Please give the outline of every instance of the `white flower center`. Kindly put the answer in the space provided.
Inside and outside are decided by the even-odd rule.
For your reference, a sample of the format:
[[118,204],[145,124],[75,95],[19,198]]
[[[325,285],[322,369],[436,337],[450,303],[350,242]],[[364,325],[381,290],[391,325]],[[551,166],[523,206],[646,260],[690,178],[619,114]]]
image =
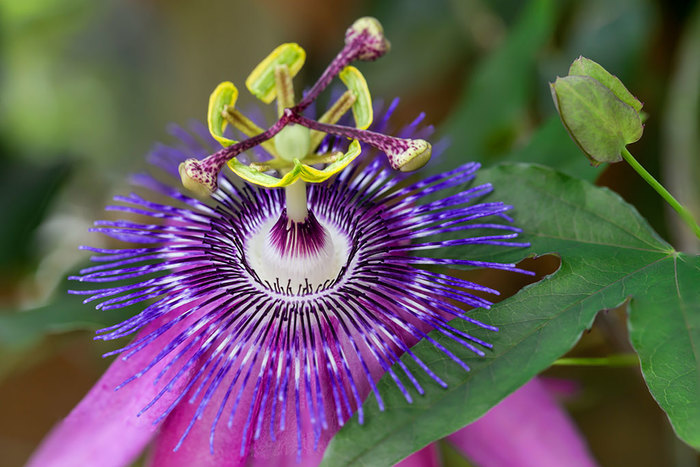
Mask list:
[[[285,252],[280,251],[279,239],[275,241],[273,228],[279,229],[278,220],[273,217],[263,223],[257,231],[246,242],[246,257],[249,265],[263,282],[272,287],[276,285],[285,289],[291,289],[293,293],[299,295],[313,292],[331,285],[348,261],[351,245],[346,235],[332,224],[321,219],[318,221],[321,229],[310,242],[304,231],[295,227],[299,226],[290,220],[286,222]],[[308,247],[312,242],[312,248]]]

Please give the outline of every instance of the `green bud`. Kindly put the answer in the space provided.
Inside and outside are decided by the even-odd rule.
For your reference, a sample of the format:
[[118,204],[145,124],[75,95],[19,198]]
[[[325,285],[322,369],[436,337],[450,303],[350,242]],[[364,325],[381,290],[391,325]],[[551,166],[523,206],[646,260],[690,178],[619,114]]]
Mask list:
[[627,144],[638,141],[642,136],[643,128],[640,112],[642,105],[625,87],[619,79],[591,60],[581,57],[571,65],[568,76],[561,78],[550,84],[553,100],[565,127],[572,138],[594,165],[606,162],[619,162],[622,158],[621,152]]

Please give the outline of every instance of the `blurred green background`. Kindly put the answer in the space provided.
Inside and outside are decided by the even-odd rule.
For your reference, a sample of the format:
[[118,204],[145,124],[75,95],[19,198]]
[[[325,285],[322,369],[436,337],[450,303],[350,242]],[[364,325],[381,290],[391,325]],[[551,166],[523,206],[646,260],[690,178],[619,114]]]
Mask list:
[[[92,342],[92,330],[123,315],[103,316],[65,294],[67,277],[88,259],[77,247],[82,244],[101,245],[105,240],[86,232],[93,220],[105,217],[102,208],[112,195],[128,191],[127,174],[146,168],[143,157],[156,141],[172,141],[165,128],[172,122],[184,125],[204,117],[209,94],[220,81],[231,80],[241,88],[251,68],[280,42],[296,41],[307,50],[307,63],[297,81],[310,85],[341,46],[344,30],[357,16],[372,15],[380,19],[392,44],[392,52],[377,62],[359,64],[375,97],[402,97],[399,120],[407,121],[422,111],[453,144],[438,165],[452,166],[471,159],[489,164],[511,159],[544,163],[614,189],[641,211],[661,234],[679,248],[697,252],[698,245],[665,212],[658,196],[621,163],[604,171],[591,169],[563,130],[554,113],[547,83],[566,73],[571,60],[584,54],[618,75],[643,102],[648,116],[643,139],[629,149],[699,216],[700,100],[700,13],[696,2],[652,0],[525,1],[505,0],[337,0],[260,1],[112,0],[0,0],[0,207],[0,466],[21,466],[53,424],[68,413],[109,363],[98,356],[118,344]],[[648,395],[636,368],[567,368],[550,370],[550,375],[578,381],[581,391],[566,403],[602,466],[699,465],[696,454],[676,440],[664,416]],[[597,356],[628,350],[622,309],[605,312],[571,355]],[[464,465],[456,453],[445,446],[447,465]],[[254,105],[254,99],[241,91],[241,107]],[[543,273],[557,266],[538,264]]]

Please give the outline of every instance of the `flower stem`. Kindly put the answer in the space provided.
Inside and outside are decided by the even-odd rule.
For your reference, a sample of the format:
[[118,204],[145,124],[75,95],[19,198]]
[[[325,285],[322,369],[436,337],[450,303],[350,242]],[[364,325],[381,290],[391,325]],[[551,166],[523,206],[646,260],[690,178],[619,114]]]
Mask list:
[[295,182],[285,187],[287,218],[293,221],[300,223],[306,219],[308,214],[307,199],[307,192],[306,183],[300,179]]
[[678,213],[685,223],[689,226],[696,236],[700,239],[700,228],[690,212],[681,204],[645,169],[639,163],[626,148],[623,147],[622,156],[639,175],[666,200],[673,209],[678,212]]

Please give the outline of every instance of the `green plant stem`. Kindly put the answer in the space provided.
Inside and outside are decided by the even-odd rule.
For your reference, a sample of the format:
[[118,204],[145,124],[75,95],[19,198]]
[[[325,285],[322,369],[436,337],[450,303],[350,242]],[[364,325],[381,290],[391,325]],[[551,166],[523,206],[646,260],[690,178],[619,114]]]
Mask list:
[[631,367],[638,366],[639,362],[638,358],[636,354],[628,354],[612,355],[607,357],[595,358],[561,358],[555,361],[552,365],[561,366],[595,366],[618,367]]
[[681,204],[638,162],[625,147],[622,152],[622,156],[642,178],[664,198],[671,206],[675,210],[676,210],[685,223],[689,226],[696,236],[700,239],[700,228],[690,212]]

